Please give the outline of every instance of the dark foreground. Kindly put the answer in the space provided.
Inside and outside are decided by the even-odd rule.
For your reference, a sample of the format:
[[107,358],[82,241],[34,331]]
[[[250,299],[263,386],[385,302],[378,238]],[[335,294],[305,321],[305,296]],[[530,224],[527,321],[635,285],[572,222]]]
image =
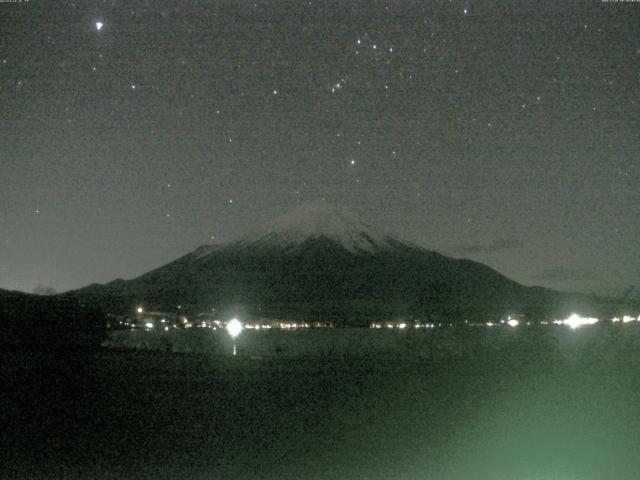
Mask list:
[[3,356],[1,407],[2,477],[16,479],[437,479],[546,480],[637,479],[640,471],[640,356],[633,345],[614,343],[588,353],[566,359],[555,348],[525,346],[455,359],[403,358],[372,359],[344,358],[325,359],[232,357],[108,351],[51,358],[13,354]]

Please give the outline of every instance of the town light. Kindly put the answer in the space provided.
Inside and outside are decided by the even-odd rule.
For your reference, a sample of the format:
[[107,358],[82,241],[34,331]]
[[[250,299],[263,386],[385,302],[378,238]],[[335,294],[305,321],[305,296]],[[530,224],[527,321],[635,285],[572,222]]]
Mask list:
[[226,327],[228,332],[231,337],[235,339],[241,332],[243,327],[241,322],[238,319],[234,318],[228,322]]
[[243,328],[242,324],[237,318],[233,318],[227,323],[226,327],[229,334],[233,340],[233,355],[236,356],[237,352],[235,340],[241,332]]
[[566,319],[561,322],[562,324],[567,325],[571,328],[574,329],[584,325],[592,325],[598,322],[598,319],[596,318],[583,317],[579,315],[574,313]]
[[507,322],[507,324],[511,327],[517,327],[519,325],[519,321],[515,319],[509,319]]
[[140,314],[144,313],[144,308],[142,306],[138,306],[136,310],[138,314]]

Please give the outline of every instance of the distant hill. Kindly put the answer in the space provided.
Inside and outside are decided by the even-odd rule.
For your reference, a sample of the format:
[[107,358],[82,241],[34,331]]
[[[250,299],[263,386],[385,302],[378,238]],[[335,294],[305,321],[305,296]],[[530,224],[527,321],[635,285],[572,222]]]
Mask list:
[[0,347],[4,350],[36,350],[40,352],[72,352],[77,349],[90,349],[98,346],[105,336],[105,318],[96,307],[81,304],[76,297],[42,296],[0,289]]
[[131,312],[138,303],[148,308],[175,311],[178,305],[186,312],[209,311],[214,308],[219,312],[241,311],[248,315],[333,320],[339,324],[366,325],[369,321],[408,317],[459,322],[466,320],[484,321],[517,312],[533,320],[568,314],[572,311],[604,317],[626,307],[616,302],[579,294],[568,294],[537,287],[525,287],[480,263],[464,259],[454,259],[378,232],[349,213],[321,200],[302,205],[252,233],[228,244],[204,246],[166,265],[128,281],[119,279],[104,285],[94,284],[64,295],[115,313]]

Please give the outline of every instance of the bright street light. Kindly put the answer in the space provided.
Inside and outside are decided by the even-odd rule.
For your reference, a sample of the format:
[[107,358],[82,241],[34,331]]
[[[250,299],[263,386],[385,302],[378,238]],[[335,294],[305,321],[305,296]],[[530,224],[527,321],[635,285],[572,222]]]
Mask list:
[[241,332],[243,327],[241,322],[238,319],[234,318],[228,322],[226,327],[228,332],[231,337],[235,339]]
[[596,318],[583,317],[575,313],[571,315],[566,319],[562,320],[563,324],[568,326],[573,329],[576,329],[581,326],[586,325],[592,325],[598,322],[598,319]]
[[238,319],[234,318],[227,323],[226,327],[229,334],[233,340],[233,354],[235,357],[237,352],[236,348],[236,344],[235,340],[241,332],[243,328],[242,323]]

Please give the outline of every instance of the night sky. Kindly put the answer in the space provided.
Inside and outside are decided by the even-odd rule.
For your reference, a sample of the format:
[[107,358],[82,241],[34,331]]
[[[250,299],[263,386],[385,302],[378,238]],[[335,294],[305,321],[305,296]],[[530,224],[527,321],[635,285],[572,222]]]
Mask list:
[[0,288],[33,291],[37,285],[61,290],[142,274],[209,242],[226,242],[304,201],[322,198],[349,209],[378,229],[446,254],[482,261],[522,284],[615,293],[640,281],[640,2],[529,0],[230,2],[206,1],[24,1],[0,5]]

